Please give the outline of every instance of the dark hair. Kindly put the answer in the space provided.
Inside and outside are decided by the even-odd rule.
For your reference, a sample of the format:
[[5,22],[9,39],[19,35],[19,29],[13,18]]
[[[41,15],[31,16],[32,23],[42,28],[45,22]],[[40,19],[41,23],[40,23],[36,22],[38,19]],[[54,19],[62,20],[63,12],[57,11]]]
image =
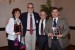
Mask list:
[[12,12],[13,17],[15,20],[15,15],[14,17],[15,12],[19,11],[21,15],[21,10],[18,8],[14,8]]
[[59,8],[55,7],[52,7],[51,10],[51,12],[56,9],[57,10],[59,11]]

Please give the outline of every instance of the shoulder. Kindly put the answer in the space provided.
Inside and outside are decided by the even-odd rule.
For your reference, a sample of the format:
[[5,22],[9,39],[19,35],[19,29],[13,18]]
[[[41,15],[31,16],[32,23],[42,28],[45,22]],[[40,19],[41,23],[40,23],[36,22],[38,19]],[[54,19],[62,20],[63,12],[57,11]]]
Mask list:
[[20,15],[23,16],[24,16],[28,14],[28,12],[24,12]]
[[49,24],[52,22],[52,18],[50,16],[49,19],[46,20],[46,23]]
[[14,18],[10,18],[8,22],[9,23],[14,23]]
[[46,24],[49,24],[50,20],[49,18],[47,21],[46,19]]
[[60,22],[64,23],[68,23],[66,18],[63,17],[59,19],[62,21]]
[[67,19],[63,17],[59,18],[63,21],[67,20]]
[[38,13],[37,12],[33,12],[35,18],[39,20],[40,20],[40,17]]
[[22,15],[29,13],[27,12],[23,12]]
[[52,17],[48,17],[50,18],[46,21],[50,21],[54,19]]
[[14,21],[14,18],[10,18],[9,21]]
[[25,17],[26,18],[28,12],[23,12],[21,15],[20,19],[23,19]]

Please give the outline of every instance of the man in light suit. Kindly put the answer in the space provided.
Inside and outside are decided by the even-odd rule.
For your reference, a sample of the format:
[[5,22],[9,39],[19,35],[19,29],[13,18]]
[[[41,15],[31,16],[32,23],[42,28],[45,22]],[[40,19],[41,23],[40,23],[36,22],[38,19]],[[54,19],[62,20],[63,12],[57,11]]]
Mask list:
[[34,12],[34,7],[33,3],[28,3],[27,7],[27,11],[29,12],[22,13],[21,18],[20,18],[22,22],[23,26],[23,29],[25,38],[26,50],[35,50],[36,39],[36,35],[38,32],[38,25],[40,17],[39,17],[38,13]]
[[[51,12],[52,18],[49,19],[46,24],[45,31],[46,35],[48,36],[48,40],[49,48],[52,50],[66,50],[66,48],[68,45],[68,39],[69,27],[67,22],[65,18],[59,16],[59,9],[55,7],[54,7]],[[59,34],[55,35],[53,31],[53,28],[59,26]]]

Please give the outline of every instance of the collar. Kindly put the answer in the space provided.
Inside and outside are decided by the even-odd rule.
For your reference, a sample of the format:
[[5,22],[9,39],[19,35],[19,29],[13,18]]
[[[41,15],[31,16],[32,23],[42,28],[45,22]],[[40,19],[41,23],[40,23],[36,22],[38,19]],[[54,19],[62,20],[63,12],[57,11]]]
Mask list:
[[[29,11],[28,14],[30,14]],[[31,14],[33,14],[32,12]]]
[[58,20],[58,17],[54,18],[53,17],[53,21],[54,19]]
[[[43,22],[47,20],[45,19],[44,19]],[[42,19],[41,20],[42,22]]]

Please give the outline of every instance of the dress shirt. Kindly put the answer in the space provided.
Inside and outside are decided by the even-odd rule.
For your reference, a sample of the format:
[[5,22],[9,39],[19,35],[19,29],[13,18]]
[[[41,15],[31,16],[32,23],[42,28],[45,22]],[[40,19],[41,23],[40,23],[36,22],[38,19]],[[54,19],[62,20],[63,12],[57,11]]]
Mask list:
[[[41,35],[41,28],[42,18],[39,23],[39,35]],[[45,28],[46,18],[45,20],[44,18],[43,23],[43,31]],[[42,34],[45,35],[45,33]]]
[[[30,13],[28,13],[27,20],[27,29],[30,30]],[[34,14],[32,12],[32,22],[33,30],[35,30],[36,29],[35,22]]]
[[58,20],[58,17],[54,18],[53,19],[54,22],[54,19],[56,19],[56,24]]

